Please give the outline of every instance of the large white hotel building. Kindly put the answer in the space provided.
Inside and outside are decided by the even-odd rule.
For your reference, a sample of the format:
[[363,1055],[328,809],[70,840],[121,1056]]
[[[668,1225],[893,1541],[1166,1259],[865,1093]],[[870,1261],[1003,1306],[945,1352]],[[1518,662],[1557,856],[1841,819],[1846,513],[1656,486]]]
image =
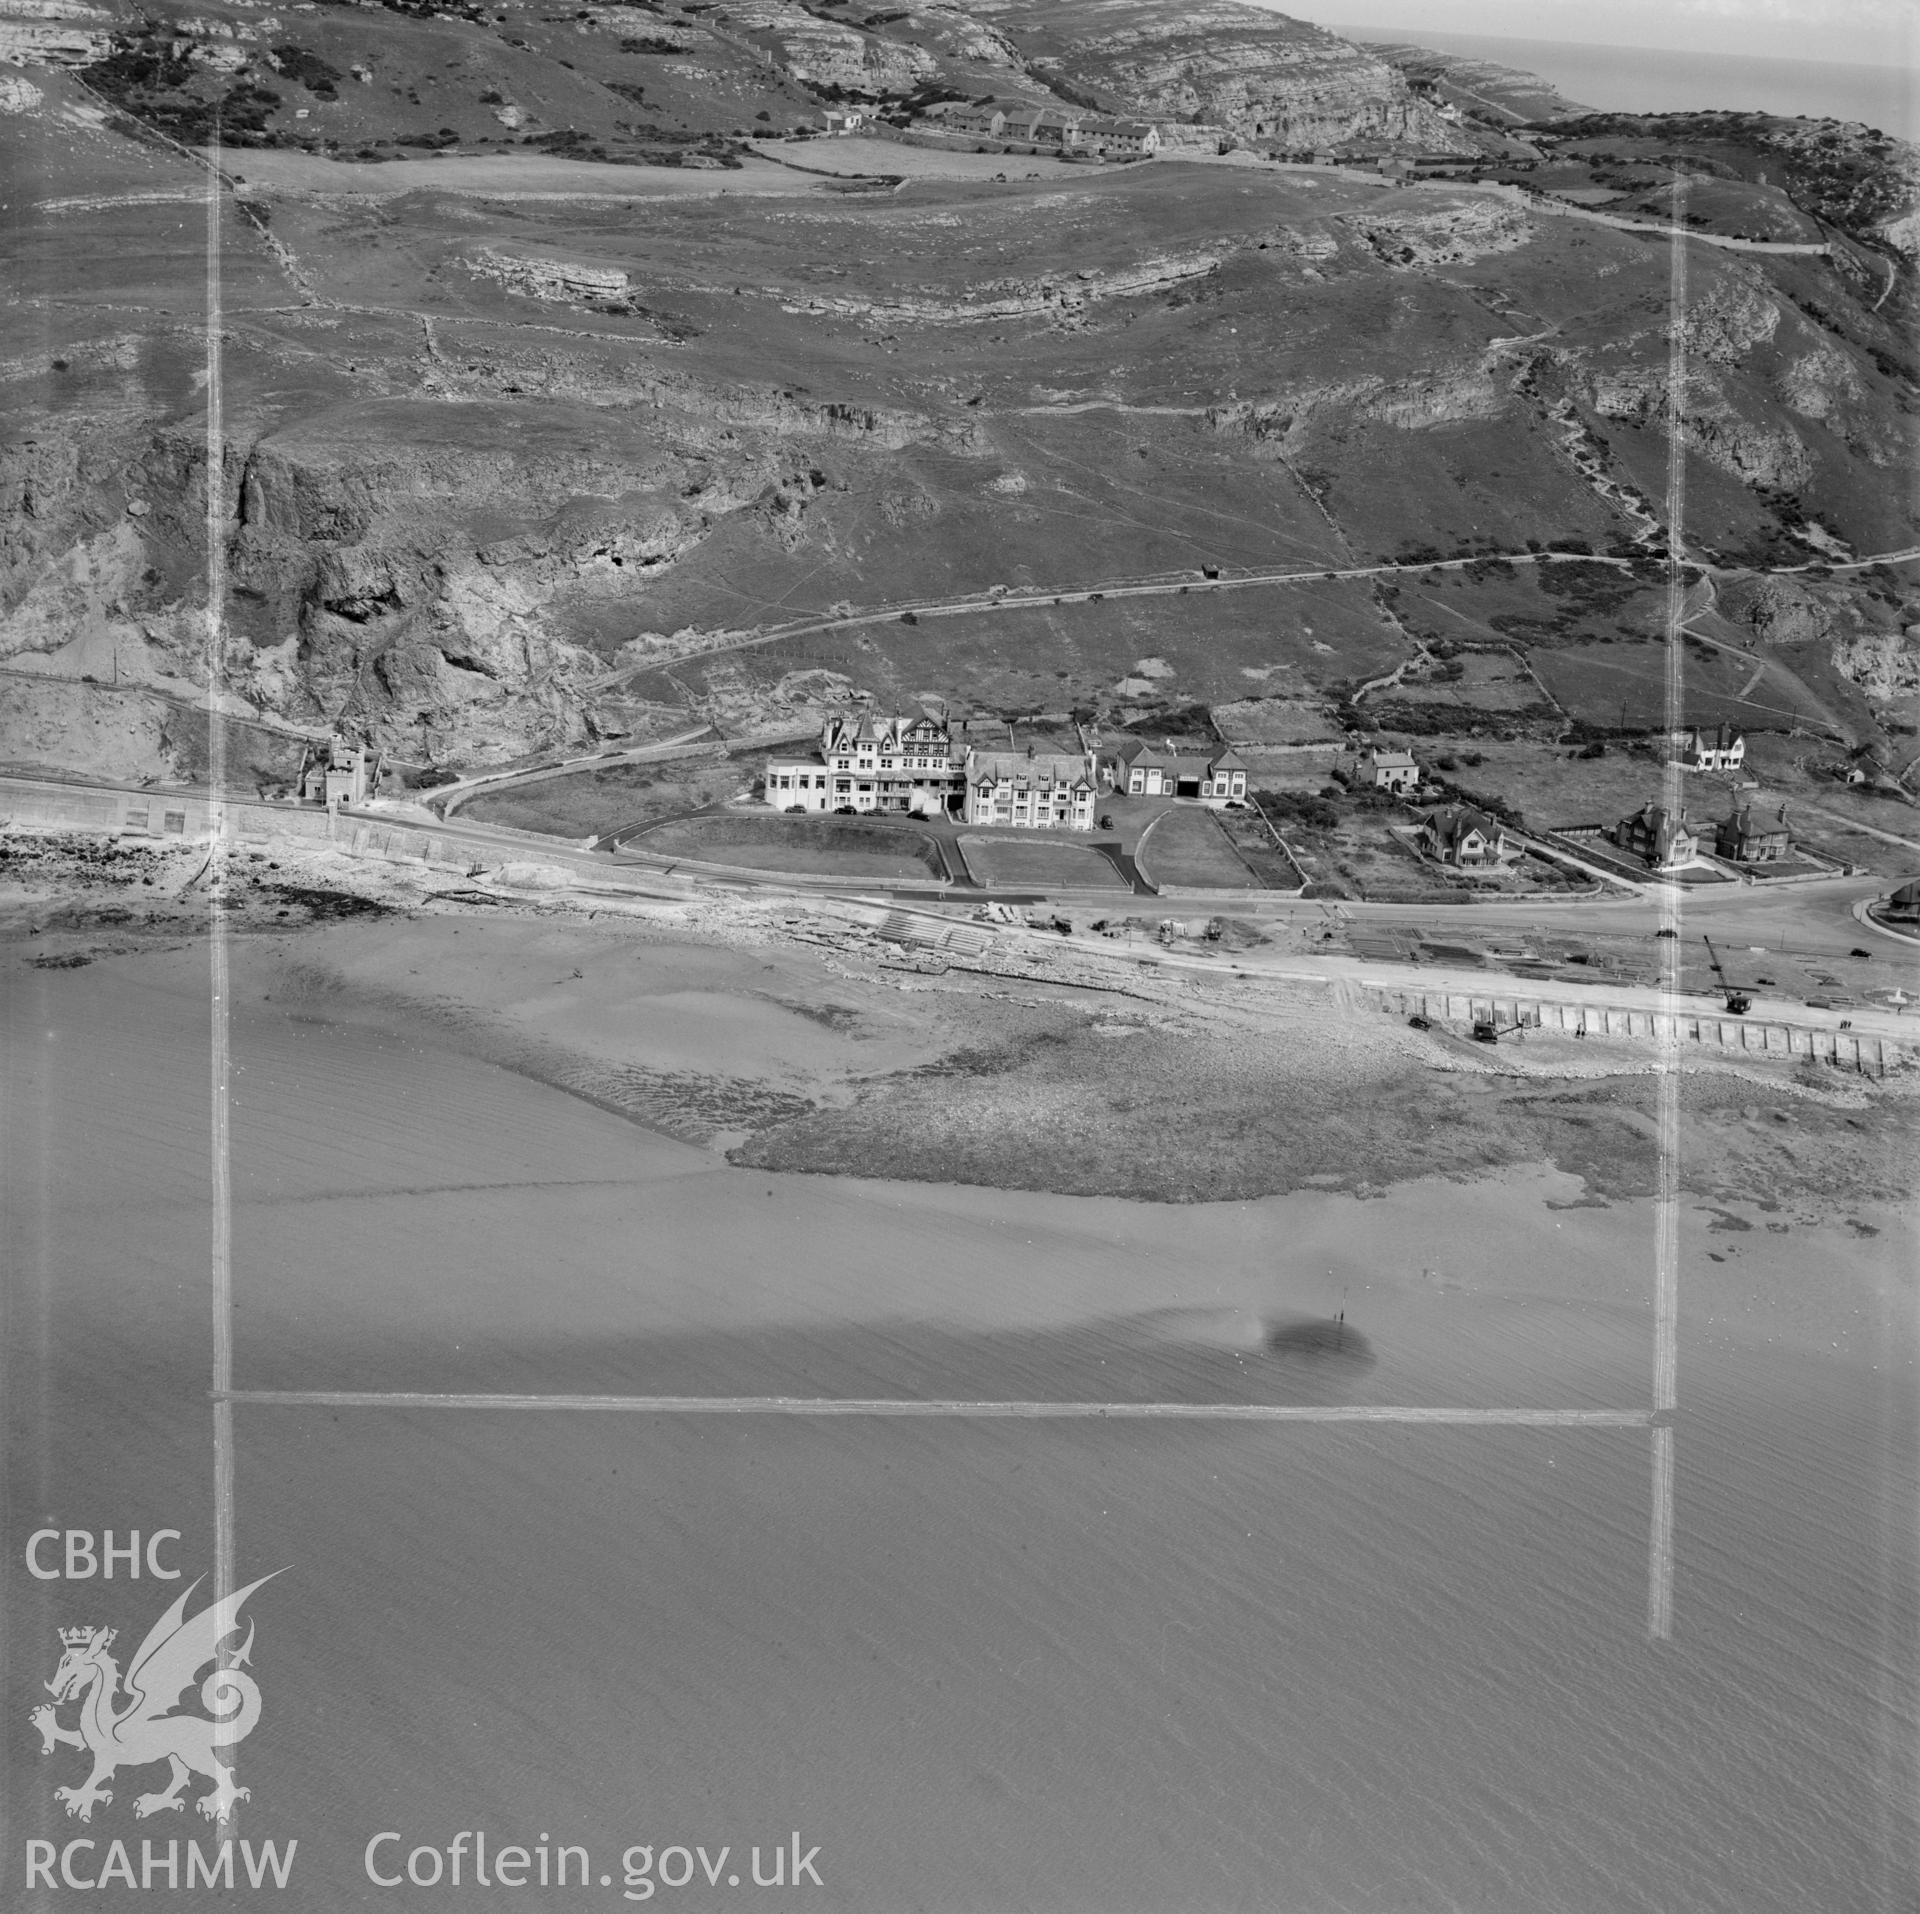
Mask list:
[[925,716],[882,718],[849,715],[827,719],[818,751],[801,756],[769,758],[764,799],[778,811],[892,813],[961,819],[970,825],[1092,830],[1098,786],[1091,752],[967,746],[957,754],[949,726]]

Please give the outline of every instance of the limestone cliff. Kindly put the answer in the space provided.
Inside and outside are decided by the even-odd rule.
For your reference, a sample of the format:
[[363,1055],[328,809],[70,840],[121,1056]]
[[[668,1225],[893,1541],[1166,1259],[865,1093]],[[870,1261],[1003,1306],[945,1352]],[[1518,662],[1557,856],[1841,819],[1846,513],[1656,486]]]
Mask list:
[[1285,149],[1307,149],[1352,141],[1391,142],[1437,152],[1471,152],[1476,144],[1383,60],[1319,27],[1234,0],[1203,0],[1176,8],[1148,0],[969,0],[969,10],[998,27],[1050,71],[1057,70],[1075,86],[1108,94],[1151,116],[1198,121],[1223,128],[1246,142]]

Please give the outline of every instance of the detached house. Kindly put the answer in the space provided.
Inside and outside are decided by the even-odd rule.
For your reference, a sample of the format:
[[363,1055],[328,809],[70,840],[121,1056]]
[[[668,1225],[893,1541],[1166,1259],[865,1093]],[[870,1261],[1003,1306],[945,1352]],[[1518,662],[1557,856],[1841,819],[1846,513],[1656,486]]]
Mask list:
[[1414,839],[1421,850],[1442,863],[1461,868],[1503,867],[1523,854],[1523,846],[1500,820],[1471,806],[1454,805],[1427,812],[1422,818]]
[[1738,770],[1744,762],[1746,747],[1744,736],[1729,725],[1723,724],[1708,732],[1694,726],[1684,747],[1683,762],[1688,769],[1718,772]]
[[1246,761],[1229,746],[1213,753],[1178,749],[1170,739],[1157,747],[1139,739],[1126,739],[1102,754],[1100,768],[1101,780],[1118,794],[1137,796],[1165,796],[1196,799],[1216,809],[1231,801],[1245,801],[1247,786]]
[[1411,753],[1374,747],[1361,759],[1362,780],[1374,788],[1385,789],[1398,794],[1411,790],[1421,782],[1421,771]]
[[1786,807],[1783,802],[1775,819],[1754,820],[1751,805],[1736,806],[1727,818],[1720,822],[1715,832],[1715,853],[1728,861],[1746,864],[1776,861],[1791,856],[1791,840],[1786,818]]
[[323,754],[311,747],[299,778],[300,800],[333,809],[343,804],[361,804],[378,787],[379,761],[366,747],[354,744],[335,733]]
[[1677,818],[1664,807],[1650,800],[1639,812],[1619,822],[1613,829],[1614,842],[1623,850],[1657,870],[1669,870],[1694,861],[1699,851],[1699,835],[1687,825],[1684,810]]

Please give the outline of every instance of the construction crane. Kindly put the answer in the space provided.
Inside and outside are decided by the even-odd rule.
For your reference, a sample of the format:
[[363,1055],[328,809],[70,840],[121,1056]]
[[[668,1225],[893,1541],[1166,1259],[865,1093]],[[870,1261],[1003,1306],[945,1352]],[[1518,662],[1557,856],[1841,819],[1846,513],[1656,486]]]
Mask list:
[[1726,1012],[1733,1015],[1743,1015],[1751,1008],[1752,998],[1749,992],[1734,985],[1728,977],[1710,938],[1702,933],[1712,969],[1718,980],[1724,996]]

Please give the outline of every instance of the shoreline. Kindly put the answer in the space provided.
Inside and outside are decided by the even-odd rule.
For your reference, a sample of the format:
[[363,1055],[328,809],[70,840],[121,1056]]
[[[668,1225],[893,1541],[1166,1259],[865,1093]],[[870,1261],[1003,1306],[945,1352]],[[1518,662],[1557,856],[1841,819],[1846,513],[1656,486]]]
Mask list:
[[[1602,1050],[1532,1029],[1490,1052],[1443,1033],[1414,1032],[1338,980],[1126,971],[1124,993],[1089,977],[915,969],[799,901],[692,895],[683,901],[612,900],[547,890],[488,900],[436,891],[433,872],[364,864],[321,849],[237,855],[225,923],[235,954],[276,975],[275,995],[326,1015],[409,1027],[740,1169],[1192,1206],[1335,1187],[1368,1197],[1435,1175],[1459,1182],[1528,1163],[1553,1163],[1586,1179],[1586,1202],[1627,1201],[1652,1190],[1658,1050],[1650,1039],[1611,1038]],[[1700,1196],[1766,1195],[1772,1178],[1809,1214],[1897,1196],[1917,1102],[1905,1071],[1878,1082],[1794,1063],[1708,1053],[1686,1057],[1679,1073],[1687,1188]],[[189,848],[96,850],[65,869],[53,846],[33,898],[19,872],[0,900],[0,943],[31,967],[54,971],[187,947],[207,934],[211,905],[194,887],[205,860]],[[1795,1148],[1782,1156],[1770,1139],[1790,1130]]]

